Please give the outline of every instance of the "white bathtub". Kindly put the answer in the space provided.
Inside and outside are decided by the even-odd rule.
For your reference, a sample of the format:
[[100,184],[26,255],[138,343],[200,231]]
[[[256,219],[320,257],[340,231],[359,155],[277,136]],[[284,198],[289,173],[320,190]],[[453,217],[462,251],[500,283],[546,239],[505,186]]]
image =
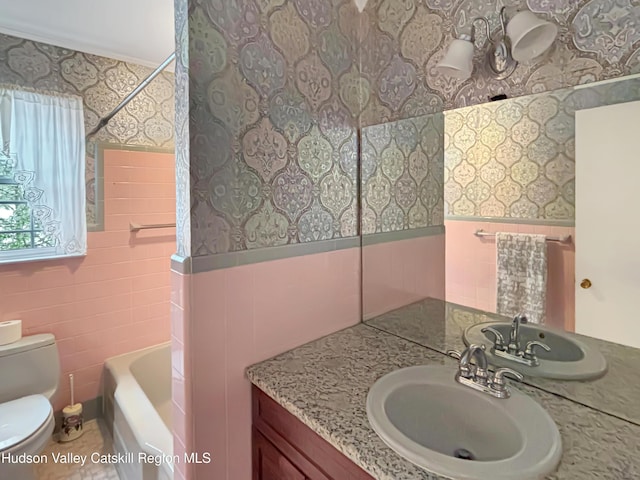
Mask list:
[[[112,435],[114,452],[127,460],[114,462],[121,480],[173,480],[173,439],[171,431],[171,360],[170,342],[152,347],[108,359],[105,363],[104,380],[103,415],[108,428]],[[153,455],[154,459],[140,462],[141,454]]]

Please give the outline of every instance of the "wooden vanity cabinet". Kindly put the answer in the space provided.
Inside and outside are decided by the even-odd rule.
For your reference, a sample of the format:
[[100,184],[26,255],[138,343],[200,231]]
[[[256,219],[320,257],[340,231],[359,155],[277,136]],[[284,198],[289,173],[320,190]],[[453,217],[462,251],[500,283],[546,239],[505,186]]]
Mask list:
[[258,388],[252,386],[253,420],[253,480],[375,480],[369,475]]

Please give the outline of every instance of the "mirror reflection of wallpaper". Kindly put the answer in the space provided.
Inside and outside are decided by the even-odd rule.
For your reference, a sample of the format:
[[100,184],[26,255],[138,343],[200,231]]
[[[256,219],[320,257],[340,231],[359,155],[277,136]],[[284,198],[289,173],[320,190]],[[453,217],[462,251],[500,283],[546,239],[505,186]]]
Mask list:
[[445,193],[447,216],[510,218],[573,222],[575,214],[575,110],[640,99],[640,77],[586,87],[570,88],[445,112]]
[[[152,69],[143,66],[79,52],[46,44],[0,34],[0,82],[6,85],[70,94],[82,97],[84,101],[85,129],[87,133],[97,124],[100,118],[109,113],[137,86],[151,73]],[[111,120],[109,124],[87,142],[87,224],[95,224],[97,218],[95,192],[95,162],[94,155],[96,142],[102,142],[142,146],[173,148],[174,124],[174,81],[171,72],[163,72],[129,104]]]
[[442,113],[430,115],[362,128],[361,178],[362,190],[362,233],[367,234],[396,231],[442,225],[444,217],[443,180],[443,166],[444,158],[442,140],[444,124],[444,117]]
[[[505,93],[513,97],[571,86],[640,72],[640,8],[636,0],[461,0],[369,0],[362,15],[362,57],[361,62],[364,108],[360,119],[364,126],[487,102],[489,96]],[[554,45],[541,61],[531,65],[520,64],[509,78],[500,81],[490,78],[482,69],[484,51],[476,49],[475,70],[472,78],[462,81],[438,75],[435,68],[451,40],[461,33],[468,33],[470,19],[479,16],[487,16],[495,33],[499,27],[497,11],[504,5],[512,12],[516,9],[528,9],[559,26],[559,35]],[[482,29],[477,29],[478,45],[485,39]]]

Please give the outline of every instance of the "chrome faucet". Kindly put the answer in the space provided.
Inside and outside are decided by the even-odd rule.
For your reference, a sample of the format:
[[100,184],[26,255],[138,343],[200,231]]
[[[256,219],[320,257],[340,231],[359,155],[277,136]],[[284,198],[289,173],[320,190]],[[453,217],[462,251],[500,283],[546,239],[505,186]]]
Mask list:
[[490,333],[494,335],[494,345],[491,351],[497,356],[503,358],[532,367],[540,366],[539,360],[534,350],[537,346],[547,352],[551,350],[549,346],[539,341],[535,340],[527,342],[524,348],[522,348],[520,334],[520,325],[528,323],[526,316],[519,314],[514,317],[509,334],[509,339],[508,344],[505,340],[504,336],[496,329],[492,327],[486,327],[481,330],[482,333]]
[[508,347],[510,351],[511,350],[520,351],[520,325],[528,323],[528,319],[522,314],[518,314],[513,318],[511,330],[509,336],[509,343]]
[[[517,380],[522,381],[523,377],[520,373],[508,368],[500,368],[492,375],[488,370],[488,361],[485,352],[485,345],[472,344],[461,353],[453,350],[447,352],[447,354],[459,360],[458,371],[455,377],[457,382],[474,389],[501,399],[509,398],[511,394],[505,380],[505,375],[509,375]],[[471,363],[475,359],[475,364]]]
[[[488,362],[485,352],[484,354],[485,346],[483,345],[474,345],[469,346],[461,355],[459,365],[460,374],[465,378],[471,378],[476,382],[486,386],[487,383],[487,376]],[[475,359],[475,365],[471,364],[471,359]]]

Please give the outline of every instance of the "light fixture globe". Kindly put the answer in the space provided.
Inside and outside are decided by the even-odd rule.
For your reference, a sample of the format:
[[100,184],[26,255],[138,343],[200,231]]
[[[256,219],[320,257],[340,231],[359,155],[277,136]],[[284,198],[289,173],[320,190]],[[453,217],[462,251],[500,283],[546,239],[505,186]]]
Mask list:
[[474,47],[470,36],[465,35],[452,41],[445,55],[436,66],[437,71],[443,75],[463,80],[470,78],[473,70],[473,63]]
[[538,57],[551,47],[558,33],[558,27],[554,24],[538,17],[530,11],[521,11],[514,16],[508,23],[506,28],[508,36],[511,42],[511,54],[514,60],[521,62],[528,62]]
[[477,17],[470,21],[471,35],[464,34],[452,41],[444,57],[436,66],[438,73],[444,76],[465,80],[471,77],[473,69],[473,62],[475,43],[475,24],[479,21],[483,23],[486,31],[486,39],[483,46],[479,47],[486,52],[483,64],[485,72],[494,79],[502,80],[510,76],[515,70],[519,62],[529,62],[541,56],[553,43],[558,33],[558,27],[552,23],[539,18],[530,11],[522,11],[516,14],[507,24],[505,12],[506,6],[499,9],[500,31],[499,36],[492,35],[490,23],[486,17]]

